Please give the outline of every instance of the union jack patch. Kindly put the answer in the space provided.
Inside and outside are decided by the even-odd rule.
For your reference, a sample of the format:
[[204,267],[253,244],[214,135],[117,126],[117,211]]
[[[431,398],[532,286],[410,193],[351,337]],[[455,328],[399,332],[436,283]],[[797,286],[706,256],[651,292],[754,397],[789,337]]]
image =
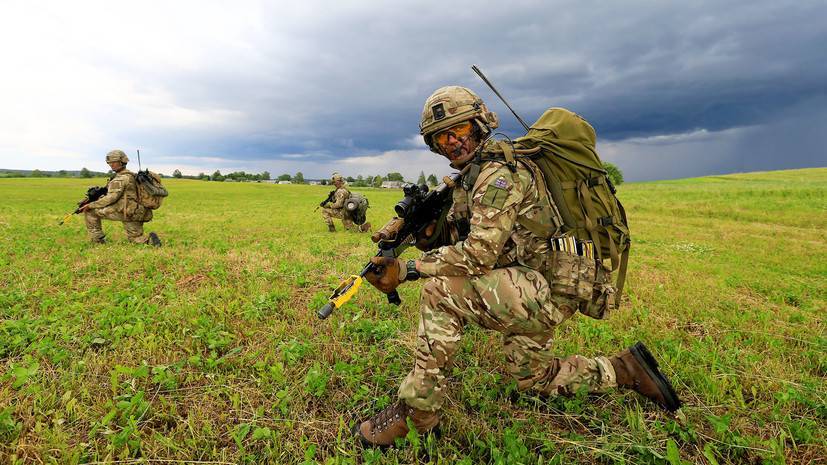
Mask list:
[[505,189],[508,185],[507,181],[504,177],[500,177],[495,181],[494,186],[501,189]]

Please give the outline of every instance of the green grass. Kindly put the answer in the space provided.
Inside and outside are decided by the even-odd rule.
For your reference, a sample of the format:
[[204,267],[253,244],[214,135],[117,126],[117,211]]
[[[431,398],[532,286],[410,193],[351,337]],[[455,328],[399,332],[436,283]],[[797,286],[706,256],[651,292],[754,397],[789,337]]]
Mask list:
[[[171,195],[146,230],[158,231],[165,244],[160,250],[128,245],[120,223],[103,222],[110,242],[104,246],[87,245],[82,217],[60,227],[56,223],[95,179],[0,179],[0,418],[0,463],[141,463],[155,459],[209,463],[644,463],[659,464],[824,463],[827,452],[827,337],[824,332],[827,295],[827,168],[622,185],[620,195],[630,216],[634,240],[625,306],[604,322],[578,317],[559,328],[559,354],[609,355],[641,339],[652,349],[686,404],[678,418],[668,416],[630,392],[546,401],[529,395],[514,395],[497,334],[469,328],[455,365],[441,438],[410,436],[407,448],[384,452],[359,450],[348,433],[355,420],[393,401],[397,385],[410,368],[421,281],[401,287],[402,307],[389,306],[382,295],[368,286],[327,321],[318,321],[313,313],[340,278],[358,271],[374,250],[367,236],[341,231],[331,235],[313,207],[328,194],[325,187],[167,180]],[[400,191],[361,190],[371,199],[369,218],[376,226],[389,218]]]

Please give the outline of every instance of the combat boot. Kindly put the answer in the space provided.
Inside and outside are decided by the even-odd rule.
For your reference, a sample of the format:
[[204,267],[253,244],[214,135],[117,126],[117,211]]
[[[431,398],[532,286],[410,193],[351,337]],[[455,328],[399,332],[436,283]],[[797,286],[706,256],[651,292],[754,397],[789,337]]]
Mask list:
[[149,244],[154,247],[160,247],[162,244],[160,239],[158,235],[154,232],[150,232],[148,236],[148,244]]
[[365,223],[359,226],[360,233],[361,232],[370,232],[371,230],[371,224],[368,222]]
[[105,236],[101,236],[100,238],[92,239],[91,238],[91,243],[96,244],[104,244],[106,243]]
[[328,224],[328,228],[329,232],[333,233],[337,231],[336,230],[335,225],[331,224]]
[[356,433],[364,447],[385,447],[392,446],[397,438],[404,438],[409,432],[407,418],[410,418],[417,432],[421,434],[434,430],[440,421],[437,413],[420,410],[408,406],[405,402],[400,400],[357,426]]
[[615,371],[617,383],[619,387],[631,389],[651,400],[670,412],[674,412],[681,406],[681,402],[667,378],[659,371],[657,362],[642,342],[637,342],[634,346],[609,359]]

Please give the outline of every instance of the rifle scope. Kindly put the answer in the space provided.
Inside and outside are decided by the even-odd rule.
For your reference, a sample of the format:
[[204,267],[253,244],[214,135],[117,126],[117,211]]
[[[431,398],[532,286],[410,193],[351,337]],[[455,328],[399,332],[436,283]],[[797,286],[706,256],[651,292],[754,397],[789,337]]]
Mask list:
[[398,217],[402,218],[406,218],[411,211],[412,207],[422,199],[428,192],[428,186],[425,184],[420,185],[412,184],[408,184],[403,187],[404,198],[397,203],[394,209]]

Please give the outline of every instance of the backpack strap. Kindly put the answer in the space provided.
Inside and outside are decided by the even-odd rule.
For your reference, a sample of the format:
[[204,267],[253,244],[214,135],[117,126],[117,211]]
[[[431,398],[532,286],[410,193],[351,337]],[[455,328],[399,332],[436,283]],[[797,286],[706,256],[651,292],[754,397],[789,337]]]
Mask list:
[[[620,259],[620,264],[618,270],[618,274],[616,283],[615,308],[620,308],[621,299],[626,277],[629,253],[630,255],[631,240],[628,235],[623,236],[623,242],[625,246]],[[624,225],[628,225],[625,209],[618,199],[617,203],[621,216],[622,221]]]
[[622,253],[618,270],[618,274],[616,284],[616,291],[614,304],[616,309],[620,307],[623,288],[625,283],[628,261],[630,250],[630,243],[627,243],[625,248]]
[[506,166],[510,169],[511,173],[516,172],[516,162],[514,154],[514,148],[512,144],[507,141],[501,140],[496,142],[502,151],[506,162]]

